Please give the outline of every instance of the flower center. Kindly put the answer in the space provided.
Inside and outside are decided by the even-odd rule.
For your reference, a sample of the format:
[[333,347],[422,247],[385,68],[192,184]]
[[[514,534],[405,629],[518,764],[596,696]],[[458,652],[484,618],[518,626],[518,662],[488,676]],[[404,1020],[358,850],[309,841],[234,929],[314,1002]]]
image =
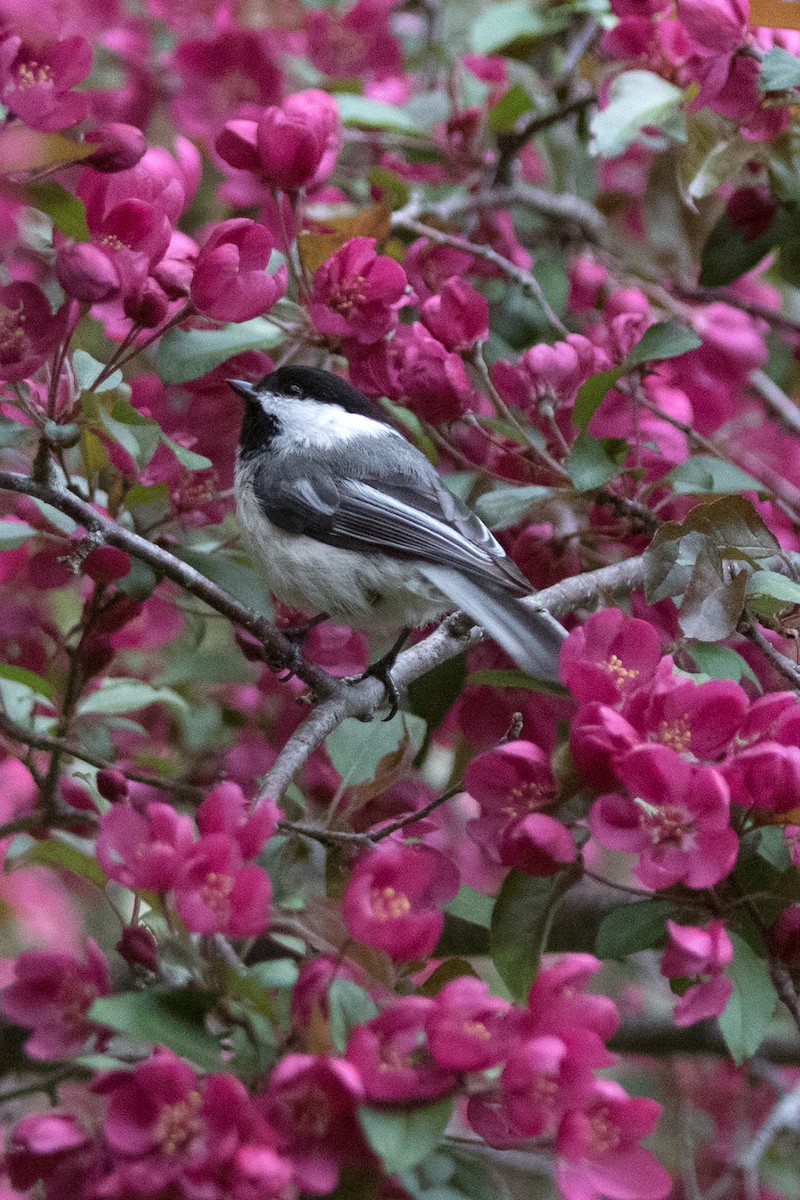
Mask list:
[[477,1020],[465,1021],[462,1026],[463,1033],[480,1041],[488,1041],[491,1035],[486,1025],[482,1022]]
[[223,924],[229,920],[231,911],[230,898],[234,885],[234,880],[232,876],[209,871],[199,892],[204,902],[213,913],[216,919]]
[[174,1154],[184,1151],[195,1137],[201,1133],[202,1123],[198,1114],[201,1106],[201,1094],[193,1089],[184,1099],[163,1107],[155,1124],[154,1137],[161,1149],[168,1154]]
[[552,1075],[538,1074],[532,1078],[529,1088],[529,1092],[532,1102],[537,1106],[550,1109],[554,1108],[558,1100],[560,1089],[558,1079]]
[[692,738],[691,730],[687,713],[680,716],[674,718],[670,721],[664,720],[660,722],[658,729],[658,741],[680,753],[685,753],[690,750]]
[[639,673],[638,669],[625,667],[618,655],[612,654],[603,666],[606,671],[612,678],[618,690],[622,690],[626,684],[634,680],[638,677]]
[[332,1119],[332,1105],[330,1099],[321,1088],[314,1088],[286,1097],[284,1104],[297,1137],[307,1137],[319,1140],[327,1133]]
[[19,65],[17,69],[17,86],[22,90],[26,90],[31,87],[43,84],[53,84],[53,75],[52,68],[47,64],[41,64],[34,60],[30,61]]
[[371,912],[375,919],[382,922],[400,919],[410,911],[412,906],[407,896],[390,886],[380,888],[373,888],[370,895]]
[[640,826],[654,844],[680,849],[684,848],[687,840],[694,831],[693,819],[685,810],[675,805],[653,806],[638,798],[636,802],[640,809]]
[[330,308],[344,316],[348,316],[356,305],[365,302],[366,298],[364,291],[365,281],[364,276],[358,276],[340,281],[336,291],[329,301]]
[[590,1118],[592,1154],[600,1156],[618,1148],[621,1141],[621,1136],[618,1127],[611,1117],[609,1110],[605,1107],[601,1107]]
[[98,244],[103,246],[112,251],[119,252],[130,248],[118,238],[115,234],[108,233],[99,238]]
[[6,354],[11,351],[19,351],[21,342],[25,340],[25,317],[22,300],[18,302],[17,308],[12,309],[0,303],[0,353]]
[[511,817],[516,817],[526,812],[535,811],[550,799],[549,794],[541,785],[531,780],[527,780],[514,786],[511,792],[511,803],[503,807],[502,813]]

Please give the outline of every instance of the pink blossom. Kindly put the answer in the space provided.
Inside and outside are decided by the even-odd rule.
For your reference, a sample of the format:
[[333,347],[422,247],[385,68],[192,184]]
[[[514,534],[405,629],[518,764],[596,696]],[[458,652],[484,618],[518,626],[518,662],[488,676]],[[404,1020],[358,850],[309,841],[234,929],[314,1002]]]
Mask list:
[[15,382],[28,378],[39,368],[60,342],[65,332],[69,306],[65,304],[55,315],[51,311],[50,306],[44,294],[37,285],[26,282],[14,282],[0,288],[0,381]]
[[130,572],[131,561],[129,555],[124,551],[111,545],[95,546],[81,562],[81,571],[95,582],[100,583],[111,583],[126,576]]
[[472,255],[462,249],[430,243],[428,239],[423,238],[412,242],[406,250],[403,263],[409,283],[420,300],[424,301],[438,294],[446,281],[455,277],[467,275],[475,261]]
[[473,348],[477,342],[485,340],[489,331],[489,308],[485,297],[458,275],[444,281],[439,292],[425,300],[420,309],[421,320],[430,333],[450,351],[465,351]]
[[295,1178],[302,1189],[317,1194],[327,1194],[337,1186],[341,1164],[371,1159],[357,1120],[356,1106],[365,1093],[359,1073],[351,1063],[339,1058],[290,1053],[283,1056],[272,1073],[266,1090],[258,1104],[287,1156],[292,1160]]
[[601,968],[601,961],[589,954],[573,952],[544,959],[528,995],[527,1009],[517,1017],[516,1032],[520,1037],[537,1037],[544,1034],[552,1034],[570,1043],[573,1052],[594,1069],[610,1065],[616,1060],[604,1047],[616,1030],[620,1019],[616,1006],[607,996],[586,993],[586,988],[590,980]]
[[531,813],[526,816],[509,824],[504,831],[500,845],[500,861],[504,865],[534,876],[546,877],[554,874],[567,864],[575,861],[577,853],[573,837],[560,821],[541,813]]
[[129,1188],[139,1194],[156,1194],[177,1180],[189,1168],[199,1166],[203,1159],[205,1126],[202,1085],[194,1070],[170,1051],[161,1048],[131,1072],[118,1072],[99,1077],[95,1089],[109,1095],[103,1131],[108,1145],[118,1158],[118,1171]]
[[751,807],[776,813],[788,812],[800,806],[800,747],[774,742],[764,742],[747,748],[726,761],[720,768],[730,788],[732,801],[746,807]]
[[635,688],[650,685],[661,662],[661,653],[658,635],[653,627],[645,621],[626,617],[619,609],[607,608],[590,616],[584,625],[573,630],[564,643],[561,651],[560,668],[563,681],[576,699],[615,705]]
[[426,1027],[436,1006],[434,1001],[420,996],[408,996],[395,1000],[379,1015],[353,1029],[347,1042],[346,1057],[359,1074],[367,1100],[380,1103],[426,1102],[447,1094],[455,1087],[456,1073],[433,1059],[427,1040]]
[[677,16],[691,38],[705,48],[720,55],[729,54],[741,46],[747,38],[749,14],[749,0],[677,0]]
[[406,277],[402,267],[392,259],[375,254],[375,238],[356,237],[349,240],[317,269],[309,305],[309,313],[316,328],[328,337],[342,337],[365,343],[377,342],[397,324],[397,309],[403,304],[406,287]]
[[175,902],[178,913],[189,930],[201,933],[221,932],[233,937],[257,936],[268,927],[271,890],[270,879],[261,867],[254,865],[242,865],[242,855],[237,843],[228,833],[214,833],[200,838],[186,859],[175,885]]
[[665,674],[648,693],[642,690],[624,707],[624,714],[633,725],[652,741],[657,741],[683,754],[704,760],[715,760],[725,752],[749,710],[749,700],[741,687],[732,681],[714,680],[698,684]]
[[558,789],[548,758],[539,746],[522,738],[476,757],[468,766],[464,779],[464,788],[481,805],[481,818],[471,823],[473,832],[481,841],[485,838],[496,841],[510,821],[520,819],[549,805],[555,800]]
[[565,1115],[558,1130],[556,1147],[559,1158],[556,1178],[564,1200],[663,1200],[673,1188],[670,1177],[650,1153],[639,1145],[640,1140],[651,1132],[662,1108],[657,1102],[646,1098],[630,1098],[618,1083],[608,1080],[598,1080],[595,1085],[597,1098],[583,1110],[572,1110]]
[[444,918],[440,907],[454,896],[460,884],[457,868],[442,853],[426,846],[399,845],[387,841],[358,860],[345,890],[342,902],[344,919],[351,935],[367,945],[384,950],[397,962],[428,956],[433,950],[442,930]]
[[674,1010],[673,1021],[680,1028],[722,1012],[732,992],[733,984],[721,974],[733,958],[733,945],[721,921],[713,921],[704,929],[695,926],[679,925],[667,919],[669,940],[661,960],[661,973],[669,978],[697,978],[697,982],[682,994]]
[[430,1012],[426,1025],[429,1050],[434,1059],[443,1067],[461,1071],[476,1071],[485,1069],[501,1061],[507,1048],[502,1021],[510,1007],[506,1001],[491,995],[487,983],[471,976],[463,976],[447,983],[435,997],[435,1006]]
[[641,742],[641,736],[627,718],[607,704],[588,703],[581,705],[570,726],[569,739],[570,752],[583,781],[598,791],[615,785],[619,780],[617,769],[619,761],[631,750]]
[[217,141],[217,150],[224,159],[236,168],[253,171],[272,189],[293,192],[301,188],[320,186],[332,171],[341,145],[341,126],[336,104],[330,95],[316,88],[289,95],[281,107],[269,106],[257,119],[255,131],[251,131],[247,121],[231,122]]
[[256,856],[276,830],[280,812],[276,802],[270,798],[264,798],[251,807],[241,789],[236,783],[226,781],[218,784],[208,792],[196,812],[196,822],[201,835],[225,833],[234,837],[244,859]]
[[450,352],[419,323],[408,326],[401,326],[394,339],[402,356],[399,374],[400,386],[410,405],[420,418],[434,424],[456,420],[474,406],[474,392],[460,355]]
[[586,312],[597,306],[609,281],[609,273],[607,268],[591,259],[581,256],[573,259],[570,265],[569,276],[569,289],[567,304],[569,311],[576,313]]
[[170,805],[157,802],[148,805],[143,814],[129,804],[116,804],[101,817],[96,849],[97,857],[108,877],[132,889],[151,890],[164,893],[173,887],[194,841],[194,832],[191,820],[187,815],[180,814]]
[[272,276],[265,270],[275,247],[266,227],[245,218],[235,218],[217,225],[199,252],[190,292],[192,303],[202,314],[224,321],[244,321],[264,313],[285,293],[288,277],[286,265],[282,264]]
[[398,74],[402,67],[401,51],[397,41],[392,37],[387,23],[391,5],[382,0],[358,0],[343,16],[322,8],[313,9],[308,12],[305,22],[310,62],[320,71],[336,78],[374,75],[380,78]]
[[33,1059],[59,1059],[78,1053],[97,1028],[87,1020],[87,1014],[95,998],[110,994],[110,981],[105,957],[94,941],[89,938],[86,945],[86,962],[82,963],[66,954],[42,951],[24,951],[16,960],[14,981],[4,988],[0,1002],[3,1013],[8,1019],[33,1031],[26,1043],[26,1051]]
[[722,775],[715,768],[690,765],[674,751],[664,746],[648,745],[632,750],[618,766],[618,774],[628,790],[628,795],[612,794],[600,797],[592,807],[589,820],[592,834],[604,846],[641,855],[635,873],[645,886],[656,889],[682,882],[688,887],[703,888],[712,886],[726,876],[734,865],[738,849],[738,839],[729,824],[729,790]]
[[75,93],[70,90],[90,72],[92,53],[90,44],[81,37],[72,37],[59,41],[40,41],[36,44],[23,42],[19,37],[8,35],[0,44],[0,97],[11,113],[33,129],[48,132],[64,129],[81,121],[89,111],[89,99],[86,93]]
[[225,121],[234,118],[254,119],[265,106],[278,101],[281,87],[281,75],[274,56],[274,30],[245,28],[227,25],[225,29],[214,32],[214,36],[200,39],[180,39],[172,56],[172,63],[181,81],[172,99],[171,108],[176,126],[190,138],[213,139]]
[[28,1191],[39,1180],[47,1179],[61,1164],[89,1142],[89,1135],[74,1114],[52,1110],[43,1114],[33,1113],[24,1117],[16,1123],[10,1133],[4,1164],[13,1187],[22,1191]]

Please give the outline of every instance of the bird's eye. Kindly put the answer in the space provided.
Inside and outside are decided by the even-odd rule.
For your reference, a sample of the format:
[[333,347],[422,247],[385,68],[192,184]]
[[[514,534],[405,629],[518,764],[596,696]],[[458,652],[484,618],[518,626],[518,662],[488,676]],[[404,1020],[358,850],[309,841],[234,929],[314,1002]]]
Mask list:
[[303,394],[302,389],[299,385],[292,385],[289,389],[290,394],[296,397],[300,398]]

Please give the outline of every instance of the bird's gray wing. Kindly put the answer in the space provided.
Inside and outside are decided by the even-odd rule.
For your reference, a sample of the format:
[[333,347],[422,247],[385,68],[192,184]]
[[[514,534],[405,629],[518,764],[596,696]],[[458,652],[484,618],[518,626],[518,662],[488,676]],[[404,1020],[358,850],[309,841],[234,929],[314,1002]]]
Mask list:
[[448,491],[436,476],[419,478],[395,473],[382,478],[340,479],[323,469],[312,477],[286,470],[285,463],[280,473],[267,465],[253,477],[253,486],[263,512],[272,523],[287,531],[306,535],[331,546],[359,551],[368,550],[458,570],[520,596],[530,592],[530,586],[479,518]]

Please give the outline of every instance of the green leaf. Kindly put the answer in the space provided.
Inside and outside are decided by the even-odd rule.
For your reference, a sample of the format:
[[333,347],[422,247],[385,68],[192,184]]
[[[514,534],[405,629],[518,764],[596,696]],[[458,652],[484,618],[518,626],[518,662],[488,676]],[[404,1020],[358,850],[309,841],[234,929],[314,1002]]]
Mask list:
[[97,386],[94,386],[94,382],[104,369],[106,364],[95,358],[89,353],[82,349],[76,349],[73,354],[73,368],[77,385],[80,391],[91,391],[97,394],[115,390],[122,383],[123,375],[120,369],[113,371],[111,375]]
[[664,901],[647,901],[623,904],[605,917],[598,930],[596,940],[596,952],[599,958],[622,961],[631,954],[658,946],[663,943],[666,935],[665,922],[672,910],[671,905]]
[[53,685],[48,681],[29,669],[8,664],[0,664],[0,680],[4,679],[14,683],[21,684],[37,694],[52,700],[54,693]]
[[48,215],[52,221],[54,226],[67,236],[81,242],[90,240],[91,235],[87,223],[85,206],[80,200],[61,185],[51,180],[40,182],[25,185],[24,192],[27,203]]
[[631,350],[625,360],[626,369],[651,362],[668,360],[682,355],[701,346],[701,338],[694,330],[674,320],[667,320],[650,326],[636,345]]
[[695,331],[674,320],[668,320],[655,324],[647,329],[641,339],[631,350],[623,363],[592,376],[579,389],[573,411],[573,421],[578,428],[584,430],[607,393],[623,375],[635,367],[680,356],[701,345],[701,340]]
[[673,140],[682,141],[686,138],[685,116],[680,107],[684,98],[683,90],[653,72],[633,69],[617,75],[610,85],[607,106],[593,115],[590,125],[594,152],[604,157],[614,157],[624,152],[632,142],[642,137],[643,127],[656,127]]
[[176,547],[176,555],[253,611],[272,617],[273,610],[267,596],[261,574],[238,552],[222,548],[207,552],[187,547]]
[[767,51],[762,60],[758,81],[758,87],[761,92],[780,91],[791,89],[800,86],[800,59],[795,55],[778,46],[774,46]]
[[712,230],[702,250],[699,283],[705,287],[725,286],[733,282],[756,266],[776,245],[780,238],[784,215],[782,211],[778,213],[768,228],[756,237],[748,240],[741,228],[733,224],[725,211]]
[[38,841],[13,860],[14,867],[38,865],[66,871],[85,879],[103,889],[107,881],[105,874],[96,859],[70,843],[53,838]]
[[427,1158],[441,1141],[453,1112],[454,1101],[451,1097],[420,1108],[403,1110],[381,1109],[364,1106],[359,1107],[359,1121],[369,1144],[382,1161],[387,1174],[392,1174],[409,1169]]
[[22,545],[31,537],[39,533],[37,529],[25,522],[11,518],[0,520],[0,552],[15,549]]
[[686,636],[707,642],[723,641],[735,632],[744,608],[748,574],[743,569],[731,578],[721,576],[713,555],[704,549],[698,556],[679,611],[679,623]]
[[685,647],[700,671],[711,679],[739,681],[745,677],[757,686],[758,691],[762,690],[756,675],[743,657],[732,648],[714,643],[695,642]]
[[156,703],[162,703],[181,710],[188,710],[187,700],[168,687],[156,687],[149,683],[136,679],[121,677],[110,677],[102,680],[100,686],[83,700],[78,707],[78,714],[84,716],[95,714],[111,715],[135,711]]
[[491,54],[520,42],[528,42],[552,35],[567,27],[573,15],[569,10],[571,6],[547,9],[543,6],[533,6],[529,0],[502,0],[502,2],[489,4],[473,24],[470,33],[470,46],[473,52],[481,54]]
[[486,929],[490,928],[495,902],[495,898],[478,892],[466,884],[462,884],[456,896],[445,907],[446,913]]
[[211,468],[213,464],[209,458],[179,444],[162,432],[161,439],[172,451],[182,466],[190,470],[203,470]]
[[676,494],[728,494],[747,491],[763,493],[766,486],[735,465],[709,455],[697,454],[679,464],[666,475],[665,479],[672,487]]
[[401,107],[360,95],[349,93],[334,93],[333,97],[337,104],[343,125],[360,126],[420,134],[425,131]]
[[425,721],[429,737],[438,727],[463,690],[466,673],[466,655],[460,654],[453,658],[441,663],[412,682],[409,686],[407,692],[409,710]]
[[513,131],[519,118],[531,110],[531,100],[524,88],[518,83],[514,83],[488,112],[486,121],[488,130],[494,134]]
[[553,694],[563,694],[563,689],[558,684],[536,679],[519,668],[499,668],[476,671],[467,677],[466,684],[475,686],[486,685],[498,688],[519,688],[533,692]]
[[133,1039],[153,1045],[164,1045],[203,1070],[222,1070],[219,1042],[205,1027],[201,1010],[208,1005],[195,1005],[193,996],[186,990],[169,992],[128,992],[95,1000],[89,1011],[89,1019]]
[[596,439],[583,429],[573,443],[569,457],[565,465],[573,485],[580,491],[588,491],[602,486],[620,473],[621,461],[628,449],[628,442],[624,439]]
[[338,1053],[344,1053],[347,1041],[352,1030],[359,1025],[364,1024],[378,1014],[378,1008],[365,990],[348,978],[337,978],[331,983],[328,994],[329,1024],[331,1039]]
[[515,870],[510,871],[504,882],[494,908],[491,926],[491,957],[498,971],[516,1003],[524,1003],[537,971],[540,958],[545,949],[553,916],[560,900],[580,876],[580,868],[571,866],[548,878],[531,877]]
[[255,980],[263,989],[283,989],[293,987],[297,980],[299,969],[296,963],[291,958],[278,958],[256,963],[248,969],[248,976]]
[[578,429],[585,430],[598,407],[608,392],[622,376],[626,372],[624,366],[617,366],[595,374],[585,381],[578,390],[573,410],[573,420]]
[[745,940],[735,933],[729,933],[734,949],[734,957],[724,974],[733,981],[733,992],[724,1011],[719,1018],[719,1027],[732,1058],[737,1066],[755,1054],[764,1038],[773,1016],[776,999],[765,959],[759,956]]
[[747,597],[749,602],[755,597],[766,597],[779,602],[780,607],[790,604],[795,605],[800,604],[800,584],[775,571],[769,570],[758,570],[751,575],[747,582]]
[[155,368],[162,381],[167,384],[191,381],[206,374],[235,355],[251,349],[270,350],[279,345],[284,336],[283,331],[263,317],[258,317],[249,321],[230,324],[219,330],[182,330],[177,328],[169,331],[161,338],[155,358]]
[[389,721],[373,721],[369,728],[365,729],[364,723],[353,719],[347,719],[328,737],[325,743],[332,763],[341,776],[344,786],[351,786],[373,780],[380,762],[386,755],[396,752],[403,741],[408,741],[416,752],[423,745],[426,729],[425,722],[414,714],[399,712]]
[[516,487],[512,486],[499,487],[482,495],[475,504],[475,511],[491,530],[505,529],[518,523],[528,512],[533,504],[549,497],[552,493],[552,489],[538,485]]

